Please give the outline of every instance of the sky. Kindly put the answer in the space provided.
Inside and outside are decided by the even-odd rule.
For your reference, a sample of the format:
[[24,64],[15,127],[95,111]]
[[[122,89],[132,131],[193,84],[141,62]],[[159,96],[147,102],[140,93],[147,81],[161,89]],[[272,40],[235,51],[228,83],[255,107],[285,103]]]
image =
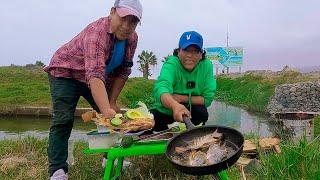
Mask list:
[[[229,31],[229,46],[244,47],[244,59],[242,70],[281,70],[283,66],[288,65],[292,67],[301,67],[320,66],[320,1],[316,0],[302,1],[298,0],[204,0],[141,0],[144,9],[141,26],[136,27],[139,37],[139,41],[134,61],[138,60],[137,56],[143,50],[153,51],[158,59],[158,65],[152,69],[153,78],[157,76],[161,67],[161,60],[177,47],[180,35],[185,31],[194,30],[203,35],[205,47],[226,46],[226,35]],[[0,8],[0,66],[7,66],[11,64],[22,65],[33,63],[39,60],[48,65],[53,54],[60,46],[69,41],[90,23],[101,17],[108,15],[114,2],[109,0],[92,1],[88,0],[56,0],[52,1],[46,0],[30,0],[26,1],[16,0],[2,0]],[[136,62],[131,76],[142,76]]]

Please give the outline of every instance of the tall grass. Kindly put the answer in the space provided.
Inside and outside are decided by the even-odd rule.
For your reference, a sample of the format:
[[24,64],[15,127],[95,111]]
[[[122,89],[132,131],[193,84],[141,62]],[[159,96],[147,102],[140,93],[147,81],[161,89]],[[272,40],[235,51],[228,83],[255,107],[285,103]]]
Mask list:
[[258,169],[253,173],[256,179],[303,179],[319,179],[320,175],[320,166],[319,168],[320,160],[319,152],[320,148],[320,143],[319,137],[310,142],[303,138],[299,143],[288,142],[288,141],[282,144],[281,145],[282,154],[272,154],[260,153],[261,163],[262,161],[262,168]]
[[218,82],[216,99],[218,100],[227,102],[231,104],[238,105],[242,106],[249,110],[254,111],[264,112],[267,105],[270,97],[274,94],[274,90],[275,86],[267,83],[262,83],[263,79],[262,76],[245,75],[238,78],[233,79],[230,77],[225,76],[221,76],[218,78]]

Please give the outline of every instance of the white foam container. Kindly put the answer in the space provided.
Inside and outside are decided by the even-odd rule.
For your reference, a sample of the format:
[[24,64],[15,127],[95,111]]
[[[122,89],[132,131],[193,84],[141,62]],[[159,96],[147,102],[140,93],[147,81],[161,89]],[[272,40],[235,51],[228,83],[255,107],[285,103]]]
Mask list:
[[123,136],[123,135],[117,133],[103,132],[92,131],[92,132],[87,133],[88,141],[89,145],[89,149],[101,149],[110,148],[120,143]]

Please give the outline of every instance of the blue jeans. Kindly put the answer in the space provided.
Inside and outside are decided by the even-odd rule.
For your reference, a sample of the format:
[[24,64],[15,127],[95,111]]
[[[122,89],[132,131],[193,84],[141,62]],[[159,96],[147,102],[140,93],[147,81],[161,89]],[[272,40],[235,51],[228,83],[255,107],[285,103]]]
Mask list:
[[80,96],[83,96],[95,110],[99,110],[95,103],[90,90],[86,84],[70,78],[66,78],[54,77],[49,74],[48,76],[49,80],[53,109],[53,113],[49,135],[48,157],[49,163],[49,169],[50,177],[57,169],[62,169],[66,172],[68,172],[68,165],[66,161],[68,154],[68,140],[70,136],[74,121],[74,114],[77,104],[79,100]]

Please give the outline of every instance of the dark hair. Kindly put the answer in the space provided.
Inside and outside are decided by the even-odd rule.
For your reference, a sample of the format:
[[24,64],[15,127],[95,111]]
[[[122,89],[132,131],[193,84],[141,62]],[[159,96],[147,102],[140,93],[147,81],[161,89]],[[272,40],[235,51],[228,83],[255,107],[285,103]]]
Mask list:
[[[201,50],[202,55],[202,59],[200,60],[204,60],[206,57],[206,51],[205,50]],[[174,56],[178,56],[178,50],[181,48],[177,48],[173,50],[173,54]]]

